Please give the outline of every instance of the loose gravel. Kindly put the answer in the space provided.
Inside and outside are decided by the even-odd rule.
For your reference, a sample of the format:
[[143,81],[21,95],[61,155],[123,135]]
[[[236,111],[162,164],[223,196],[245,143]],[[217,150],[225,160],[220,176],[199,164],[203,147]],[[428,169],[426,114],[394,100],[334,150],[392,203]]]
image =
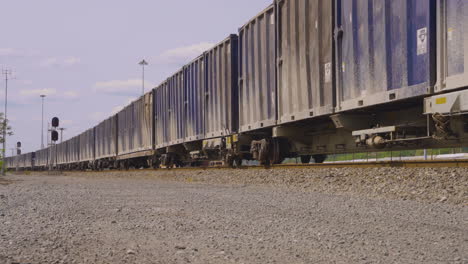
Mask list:
[[29,175],[11,175],[0,179],[0,263],[270,263],[468,263],[468,169],[417,169],[383,168],[379,169],[306,169],[284,170],[235,170],[69,173],[62,175],[48,175],[44,173],[33,173]]

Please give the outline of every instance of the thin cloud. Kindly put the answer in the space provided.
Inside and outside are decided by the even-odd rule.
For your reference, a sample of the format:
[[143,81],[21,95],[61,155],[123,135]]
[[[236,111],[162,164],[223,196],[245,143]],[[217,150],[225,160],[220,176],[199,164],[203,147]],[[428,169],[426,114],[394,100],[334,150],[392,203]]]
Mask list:
[[28,89],[22,90],[20,91],[20,95],[25,96],[35,96],[46,95],[48,96],[57,94],[57,93],[56,89],[46,88],[48,89]]
[[20,83],[24,85],[30,85],[34,83],[30,80],[19,80],[19,84]]
[[74,91],[66,91],[68,92],[64,92],[62,95],[62,97],[66,98],[67,99],[74,99],[78,97],[78,93]]
[[206,51],[213,47],[216,44],[208,42],[202,42],[200,43],[176,48],[168,50],[162,53],[159,57],[155,58],[157,62],[163,63],[178,64],[184,64],[193,59],[201,55]]
[[37,51],[27,50],[22,50],[11,48],[0,48],[0,57],[30,57],[38,55],[38,53]]
[[0,56],[8,56],[17,55],[18,51],[14,49],[10,48],[0,48]]
[[50,57],[43,60],[40,64],[41,67],[47,67],[45,68],[52,67],[68,67],[73,66],[80,63],[81,61],[81,59],[76,57],[71,56],[71,57],[60,58],[56,57]]
[[[94,92],[101,93],[113,95],[133,95],[141,92],[142,83],[142,79],[130,79],[128,80],[115,80],[100,82],[95,83],[94,88]],[[145,80],[145,89],[153,88],[153,85],[149,82]]]

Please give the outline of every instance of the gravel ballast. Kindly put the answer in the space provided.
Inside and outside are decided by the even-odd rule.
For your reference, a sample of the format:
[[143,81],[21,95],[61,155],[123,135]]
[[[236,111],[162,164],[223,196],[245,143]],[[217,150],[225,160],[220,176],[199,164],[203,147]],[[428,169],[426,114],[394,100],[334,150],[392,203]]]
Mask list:
[[366,169],[227,170],[112,172],[90,173],[66,173],[62,175],[48,175],[44,173],[32,173],[28,175],[10,175],[0,179],[0,263],[275,263],[468,263],[468,169],[412,169],[394,168]]

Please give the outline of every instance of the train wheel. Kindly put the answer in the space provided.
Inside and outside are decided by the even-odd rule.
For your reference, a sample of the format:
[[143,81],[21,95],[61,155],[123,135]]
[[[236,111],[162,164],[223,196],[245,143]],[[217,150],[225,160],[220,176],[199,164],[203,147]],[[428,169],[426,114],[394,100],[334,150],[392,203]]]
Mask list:
[[271,140],[270,149],[270,158],[269,163],[272,165],[281,163],[283,158],[282,157],[282,143],[280,138],[274,138]]
[[321,155],[314,155],[312,156],[316,164],[317,163],[322,163],[326,160],[327,156],[328,155],[324,155],[320,154]]
[[301,155],[300,157],[302,165],[303,164],[309,164],[311,160],[311,155]]

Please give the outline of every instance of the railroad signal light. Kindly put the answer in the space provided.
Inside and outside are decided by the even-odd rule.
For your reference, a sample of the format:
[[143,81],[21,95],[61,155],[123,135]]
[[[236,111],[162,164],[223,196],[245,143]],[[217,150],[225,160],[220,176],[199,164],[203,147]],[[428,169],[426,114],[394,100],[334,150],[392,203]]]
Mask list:
[[17,144],[17,148],[21,148],[21,142],[18,141]]
[[55,130],[54,129],[51,133],[51,138],[53,142],[54,142],[58,141],[59,135],[57,131]]
[[59,119],[58,117],[54,117],[52,120],[52,127],[56,128],[59,127]]

